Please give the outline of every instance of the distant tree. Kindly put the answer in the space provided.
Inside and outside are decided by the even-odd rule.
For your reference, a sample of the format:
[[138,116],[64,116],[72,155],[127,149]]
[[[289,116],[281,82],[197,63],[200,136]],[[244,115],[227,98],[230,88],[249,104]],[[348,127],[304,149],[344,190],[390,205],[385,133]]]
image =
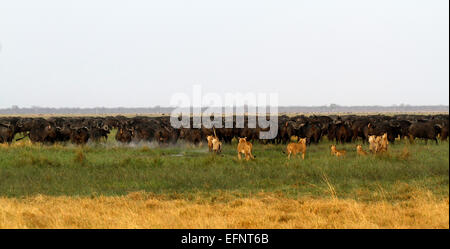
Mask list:
[[332,109],[336,109],[334,108],[340,107],[336,104],[332,103],[332,105],[331,103],[329,107]]

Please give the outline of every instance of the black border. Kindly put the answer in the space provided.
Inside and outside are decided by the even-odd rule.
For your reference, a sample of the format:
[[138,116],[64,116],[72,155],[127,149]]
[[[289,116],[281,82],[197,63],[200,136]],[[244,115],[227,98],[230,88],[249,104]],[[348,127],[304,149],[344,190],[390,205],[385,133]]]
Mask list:
[[[0,231],[0,237],[4,243],[10,240],[17,246],[27,244],[35,247],[40,244],[47,245],[55,245],[59,247],[73,246],[74,247],[99,246],[103,248],[111,246],[123,248],[240,248],[305,248],[328,247],[332,248],[341,247],[347,248],[352,247],[358,248],[375,247],[396,247],[403,248],[412,246],[428,248],[443,247],[448,241],[449,229],[412,230],[406,229],[381,229],[377,230],[369,229],[320,229],[316,230],[308,229],[209,229],[139,229],[133,230],[125,229],[55,229],[35,229],[21,230],[8,229]],[[225,238],[225,234],[268,234],[268,243],[225,243],[224,239],[220,241],[216,241],[212,246],[205,244],[181,244],[182,236],[189,234],[193,235],[214,236],[218,238]]]

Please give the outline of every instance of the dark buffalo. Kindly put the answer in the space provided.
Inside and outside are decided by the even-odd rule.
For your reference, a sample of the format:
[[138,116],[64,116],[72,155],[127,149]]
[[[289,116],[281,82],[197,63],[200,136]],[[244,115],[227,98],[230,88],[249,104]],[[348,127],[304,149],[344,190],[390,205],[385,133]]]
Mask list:
[[110,128],[106,125],[102,126],[104,127],[93,127],[89,129],[89,139],[94,142],[99,142],[103,139],[105,142],[107,139],[110,132],[109,129]]
[[328,139],[331,141],[335,140],[336,142],[341,143],[351,142],[353,136],[351,128],[343,121],[339,119],[337,119],[337,120],[330,124],[328,130]]
[[285,121],[279,125],[279,130],[277,135],[279,142],[281,142],[284,144],[288,143],[291,139],[291,137],[295,135],[295,131],[294,126],[292,121]]
[[311,145],[309,144],[314,143],[316,144],[319,143],[319,142],[321,138],[322,132],[321,128],[319,124],[315,122],[308,122],[302,126],[304,136],[301,137],[307,137],[307,145]]
[[116,141],[117,141],[121,143],[130,143],[132,140],[133,136],[133,132],[132,128],[130,128],[124,125],[120,126],[117,132],[115,137]]
[[183,140],[190,143],[197,144],[201,142],[202,142],[202,137],[201,130],[196,128],[191,128],[193,129],[187,128],[181,128],[179,134],[179,139]]
[[437,144],[437,136],[440,132],[440,130],[439,125],[436,125],[430,122],[414,122],[409,128],[409,134],[410,140],[412,143],[414,139],[417,138],[425,139],[426,142],[430,139],[435,141]]
[[31,126],[31,130],[29,132],[29,136],[30,140],[34,143],[38,142],[43,143],[52,143],[56,141],[57,133],[57,129],[55,124],[48,121],[42,118],[36,118],[38,119],[33,119]]
[[90,135],[89,130],[87,127],[82,127],[80,128],[72,129],[71,135],[70,139],[72,143],[74,143],[78,145],[82,145],[87,143],[89,139]]
[[14,137],[15,132],[14,130],[14,126],[13,126],[9,124],[4,124],[0,123],[0,143],[11,143]]
[[56,134],[57,132],[56,138],[55,140],[59,142],[66,142],[70,140],[72,132],[72,129],[70,128],[71,124],[70,123],[66,123],[61,127],[57,127]]

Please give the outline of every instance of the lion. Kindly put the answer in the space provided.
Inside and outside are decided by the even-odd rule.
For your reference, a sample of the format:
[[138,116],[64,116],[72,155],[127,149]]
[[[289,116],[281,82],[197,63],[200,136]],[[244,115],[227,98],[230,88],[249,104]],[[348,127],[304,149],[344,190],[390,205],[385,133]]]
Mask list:
[[370,150],[373,154],[379,153],[382,152],[387,152],[389,141],[388,143],[387,133],[385,133],[381,136],[377,136],[373,135],[369,136]]
[[369,141],[369,150],[373,153],[375,154],[378,150],[378,142],[375,140],[377,140],[375,135],[371,135],[371,137],[370,135],[368,139]]
[[218,138],[217,137],[213,137],[212,142],[212,150],[216,153],[221,153],[222,149],[222,144]]
[[388,144],[389,144],[387,136],[387,133],[385,133],[380,137],[379,142],[379,152],[387,152],[388,148]]
[[336,156],[339,157],[344,156],[346,155],[346,151],[344,150],[338,150],[336,149],[336,145],[331,145],[331,154]]
[[247,161],[251,158],[252,159],[256,158],[252,155],[252,143],[247,141],[246,140],[247,137],[241,138],[239,136],[239,142],[237,148],[238,155],[238,159],[241,160],[241,154],[244,154]]
[[291,143],[287,145],[288,160],[289,159],[290,159],[291,154],[295,155],[301,152],[302,154],[302,159],[304,159],[306,152],[306,138],[300,138],[297,143]]
[[366,154],[368,153],[363,150],[361,145],[359,145],[361,144],[357,145],[356,150],[357,148],[357,154],[363,156],[368,155]]
[[206,137],[208,142],[208,146],[209,152],[213,151],[216,153],[220,153],[222,149],[222,144],[219,139],[217,135],[216,134],[215,128],[213,126],[213,131],[214,135],[209,135]]
[[211,135],[209,135],[207,136],[208,146],[209,151],[210,153],[213,149],[213,142],[212,142],[215,137]]

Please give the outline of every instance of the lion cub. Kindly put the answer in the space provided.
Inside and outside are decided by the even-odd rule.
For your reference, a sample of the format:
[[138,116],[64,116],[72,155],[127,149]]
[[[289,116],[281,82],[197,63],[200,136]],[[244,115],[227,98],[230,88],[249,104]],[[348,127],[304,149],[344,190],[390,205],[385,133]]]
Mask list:
[[242,138],[239,138],[239,142],[237,148],[238,155],[238,159],[241,160],[241,153],[244,154],[247,161],[251,158],[253,159],[255,158],[252,154],[252,143],[247,141],[246,142],[246,137]]
[[363,156],[368,155],[366,154],[368,153],[363,150],[361,145],[357,145],[356,150],[357,148],[357,154]]
[[306,138],[300,138],[297,143],[291,143],[287,145],[288,160],[289,160],[292,153],[295,157],[296,155],[296,154],[301,152],[302,154],[302,159],[304,159],[306,152]]
[[346,152],[345,150],[337,150],[335,145],[331,145],[331,155],[334,155],[338,157],[345,156]]

